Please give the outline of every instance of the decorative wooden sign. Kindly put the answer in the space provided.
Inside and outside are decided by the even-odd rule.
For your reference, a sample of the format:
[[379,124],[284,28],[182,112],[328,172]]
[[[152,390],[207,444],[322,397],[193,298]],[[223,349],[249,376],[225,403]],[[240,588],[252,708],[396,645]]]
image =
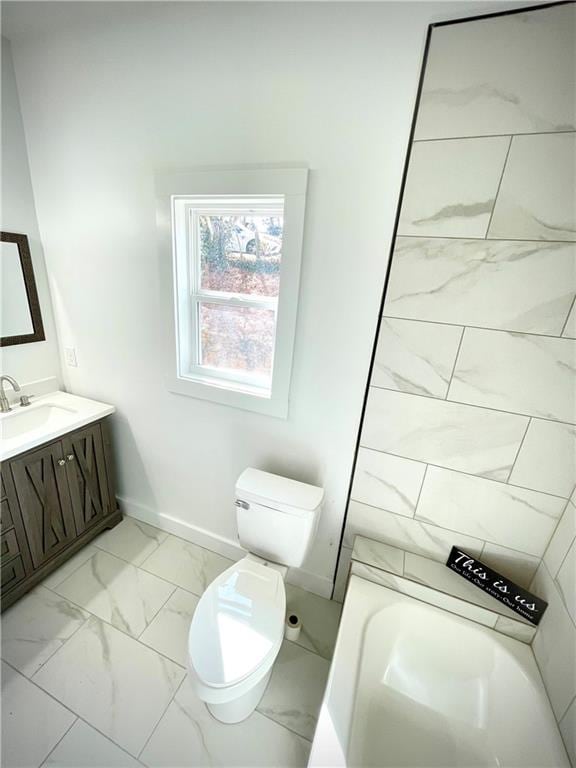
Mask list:
[[449,568],[523,617],[533,624],[538,625],[546,609],[548,604],[544,601],[490,568],[477,559],[453,546],[446,564]]

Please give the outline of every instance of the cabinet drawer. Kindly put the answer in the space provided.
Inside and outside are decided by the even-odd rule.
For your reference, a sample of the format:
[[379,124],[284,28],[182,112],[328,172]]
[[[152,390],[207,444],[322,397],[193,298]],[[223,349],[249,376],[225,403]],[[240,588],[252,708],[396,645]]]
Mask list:
[[13,529],[1,534],[0,541],[0,556],[3,563],[7,560],[19,554],[19,548],[14,529]]
[[0,501],[0,531],[5,531],[13,526],[13,521],[11,513],[8,499],[5,498]]
[[16,557],[1,567],[1,587],[3,591],[7,591],[24,579],[25,575],[25,569],[21,557]]

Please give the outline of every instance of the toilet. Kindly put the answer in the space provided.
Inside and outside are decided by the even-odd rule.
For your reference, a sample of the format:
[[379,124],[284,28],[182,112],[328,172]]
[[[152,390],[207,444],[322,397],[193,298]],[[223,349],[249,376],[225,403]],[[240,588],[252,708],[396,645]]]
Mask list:
[[236,485],[236,507],[239,542],[248,554],[221,574],[207,587],[196,608],[189,632],[188,661],[191,682],[197,694],[215,718],[226,723],[240,722],[252,713],[263,695],[283,640],[286,606],[284,578],[289,567],[301,567],[317,529],[324,489],[248,467],[240,476]]

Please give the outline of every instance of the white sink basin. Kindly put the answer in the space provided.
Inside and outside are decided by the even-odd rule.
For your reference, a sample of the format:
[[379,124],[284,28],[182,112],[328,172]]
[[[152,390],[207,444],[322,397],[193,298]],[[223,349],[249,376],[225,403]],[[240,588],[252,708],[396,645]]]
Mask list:
[[101,418],[114,412],[113,406],[63,392],[55,392],[35,399],[31,405],[24,407],[13,405],[12,410],[5,414],[0,414],[0,460],[4,460]]

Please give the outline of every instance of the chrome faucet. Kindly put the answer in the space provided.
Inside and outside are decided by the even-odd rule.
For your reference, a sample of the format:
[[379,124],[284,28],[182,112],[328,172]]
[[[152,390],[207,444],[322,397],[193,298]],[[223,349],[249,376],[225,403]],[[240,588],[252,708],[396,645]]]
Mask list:
[[11,411],[11,407],[9,402],[6,396],[4,388],[4,382],[8,382],[12,387],[15,392],[19,392],[21,388],[15,379],[10,376],[6,375],[2,375],[0,378],[0,412],[5,413]]

